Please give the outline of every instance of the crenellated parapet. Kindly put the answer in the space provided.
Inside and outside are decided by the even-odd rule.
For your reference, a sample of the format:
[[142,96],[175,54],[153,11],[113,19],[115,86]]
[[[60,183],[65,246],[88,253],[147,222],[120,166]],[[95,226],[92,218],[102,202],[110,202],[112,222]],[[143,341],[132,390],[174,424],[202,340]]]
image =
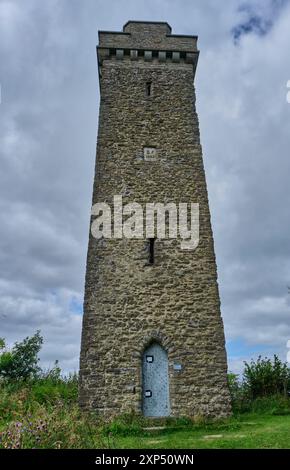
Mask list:
[[104,60],[112,59],[115,60],[121,60],[128,59],[134,61],[141,60],[149,62],[158,62],[165,63],[167,62],[178,63],[182,62],[192,64],[195,72],[197,64],[199,52],[197,48],[197,36],[185,35],[176,35],[171,33],[171,28],[168,23],[156,22],[147,22],[129,21],[124,26],[122,32],[99,31],[99,44],[97,51],[99,68],[100,70]]

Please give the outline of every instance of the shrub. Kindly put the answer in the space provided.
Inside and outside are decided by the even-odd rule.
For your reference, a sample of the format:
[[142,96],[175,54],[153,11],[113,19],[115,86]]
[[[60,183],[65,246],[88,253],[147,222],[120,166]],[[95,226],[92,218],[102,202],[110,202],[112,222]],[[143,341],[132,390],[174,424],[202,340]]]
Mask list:
[[246,388],[244,383],[237,374],[229,373],[228,376],[228,383],[231,397],[232,409],[235,414],[244,413],[250,411],[251,407],[251,399]]
[[255,412],[266,412],[272,414],[288,414],[290,410],[290,400],[288,396],[288,392],[290,383],[290,371],[286,363],[283,363],[275,354],[273,360],[259,356],[256,362],[253,360],[249,363],[245,362],[245,366],[241,380],[238,375],[232,373],[228,374],[228,382],[231,396],[233,413]]
[[252,399],[257,399],[255,398],[281,394],[286,396],[290,385],[290,371],[287,364],[282,362],[275,354],[272,362],[269,358],[263,358],[259,356],[256,362],[252,360],[250,363],[245,362],[245,367],[243,375],[243,385]]
[[5,343],[3,339],[1,339],[0,347],[3,351],[0,355],[0,377],[11,380],[26,380],[39,374],[41,369],[38,365],[39,360],[38,356],[43,340],[42,336],[38,330],[34,336],[25,338],[21,343],[16,342],[11,351],[5,350]]

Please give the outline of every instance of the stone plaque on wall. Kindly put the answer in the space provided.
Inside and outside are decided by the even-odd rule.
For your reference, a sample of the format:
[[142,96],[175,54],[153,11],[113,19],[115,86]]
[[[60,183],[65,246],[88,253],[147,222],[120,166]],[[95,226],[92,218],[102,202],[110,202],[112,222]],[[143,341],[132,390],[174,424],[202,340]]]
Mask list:
[[144,160],[147,161],[154,161],[156,160],[157,152],[156,148],[152,147],[144,147]]

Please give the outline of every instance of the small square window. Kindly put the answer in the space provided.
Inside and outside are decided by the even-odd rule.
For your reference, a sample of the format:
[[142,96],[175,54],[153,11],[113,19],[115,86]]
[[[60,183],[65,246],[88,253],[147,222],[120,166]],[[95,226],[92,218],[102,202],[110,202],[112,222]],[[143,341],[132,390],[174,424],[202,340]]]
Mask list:
[[145,393],[145,397],[147,398],[152,397],[152,391],[150,390],[146,390]]
[[154,356],[150,355],[146,355],[146,362],[149,363],[153,363],[154,361]]

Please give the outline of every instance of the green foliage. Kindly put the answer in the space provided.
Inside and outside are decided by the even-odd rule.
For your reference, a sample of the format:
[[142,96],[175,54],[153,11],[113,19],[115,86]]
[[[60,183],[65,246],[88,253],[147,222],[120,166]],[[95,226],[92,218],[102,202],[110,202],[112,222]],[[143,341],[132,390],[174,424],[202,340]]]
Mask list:
[[6,349],[4,340],[0,338],[0,449],[6,448],[120,448],[226,448],[289,447],[290,437],[290,401],[287,394],[289,386],[289,368],[275,355],[273,361],[259,357],[256,362],[245,363],[244,373],[241,381],[236,374],[229,374],[228,381],[231,394],[234,413],[232,418],[218,422],[205,420],[201,417],[160,418],[153,421],[133,413],[123,414],[106,423],[91,414],[81,413],[77,405],[78,387],[78,376],[74,374],[63,377],[57,360],[51,370],[42,371],[38,365],[38,354],[43,340],[38,331],[34,336],[14,345],[10,351]]
[[45,406],[48,410],[59,403],[64,403],[68,406],[77,403],[78,387],[78,379],[77,374],[61,378],[57,381],[50,378],[39,378],[31,380],[25,382],[21,381],[7,381],[0,383],[0,428],[2,419],[4,422],[15,419],[20,420],[22,416],[31,413],[37,412],[39,406]]
[[49,448],[106,447],[106,443],[102,443],[101,432],[96,430],[96,426],[93,418],[89,416],[85,417],[81,414],[77,405],[78,385],[78,377],[75,373],[63,378],[61,370],[56,361],[52,369],[44,372],[38,365],[38,356],[43,340],[38,330],[34,336],[25,338],[22,342],[16,343],[11,350],[5,350],[5,340],[0,340],[0,448]]
[[269,358],[263,358],[259,356],[256,362],[252,360],[250,363],[245,362],[245,367],[243,375],[243,383],[245,388],[252,399],[257,399],[255,398],[281,394],[287,396],[290,384],[290,371],[287,364],[282,362],[275,354],[272,362]]
[[1,353],[0,358],[0,378],[1,376],[9,378],[11,377],[10,372],[11,371],[13,370],[13,356],[12,352],[8,351],[5,351]]
[[242,413],[250,411],[251,401],[247,392],[245,388],[244,383],[240,380],[238,375],[233,373],[228,373],[228,383],[231,397],[232,407],[233,412],[236,414]]
[[[38,354],[44,341],[38,330],[34,336],[25,338],[21,343],[16,342],[11,351],[4,350],[0,355],[0,377],[11,380],[26,380],[39,374],[41,370],[38,364]],[[5,343],[3,339],[1,342],[1,349],[5,349]]]
[[228,384],[231,396],[233,400],[237,400],[239,398],[241,390],[241,385],[239,381],[239,377],[238,374],[230,373],[228,375]]
[[68,448],[96,448],[101,447],[105,448],[106,444],[99,430],[97,430],[94,420],[90,417],[86,417],[81,414],[76,404],[68,406],[65,402],[58,402],[53,406],[48,408],[40,405],[32,412],[22,415],[18,419],[8,422],[0,431],[0,448],[21,448],[25,449],[32,448],[36,449],[47,448],[55,449]]
[[109,439],[104,436],[92,415],[85,416],[80,411],[77,404],[78,386],[78,378],[76,373],[64,378],[54,369],[45,373],[38,377],[24,381],[14,380],[0,382],[0,448],[92,448],[101,447],[106,448],[109,444]]
[[290,371],[286,363],[284,363],[275,355],[272,361],[270,359],[259,356],[256,362],[252,360],[249,364],[245,362],[245,367],[241,381],[236,374],[228,374],[228,380],[232,401],[233,413],[239,413],[252,412],[257,413],[280,414],[288,414],[290,410],[290,400],[288,394],[290,383]]
[[[288,417],[288,400],[283,396],[258,398],[252,402],[251,413],[238,414],[230,419],[218,422],[196,423],[190,418],[178,418],[151,420],[132,413],[120,416],[107,423],[88,414],[84,414],[79,411],[77,403],[77,376],[63,377],[56,377],[48,371],[41,377],[25,381],[0,381],[0,448],[49,448],[53,449],[66,448],[205,448],[222,448],[289,447],[290,437],[290,414]],[[155,426],[156,430],[150,431],[146,428]]]
[[259,397],[252,401],[249,408],[252,413],[266,414],[271,415],[290,415],[290,402],[289,398],[283,395],[279,394],[277,395]]
[[68,403],[72,403],[77,401],[78,391],[78,376],[75,374],[67,377],[61,377],[57,379],[50,377],[46,377],[40,378],[34,381],[31,385],[31,389],[32,399],[42,404],[53,404],[58,400],[62,400]]

